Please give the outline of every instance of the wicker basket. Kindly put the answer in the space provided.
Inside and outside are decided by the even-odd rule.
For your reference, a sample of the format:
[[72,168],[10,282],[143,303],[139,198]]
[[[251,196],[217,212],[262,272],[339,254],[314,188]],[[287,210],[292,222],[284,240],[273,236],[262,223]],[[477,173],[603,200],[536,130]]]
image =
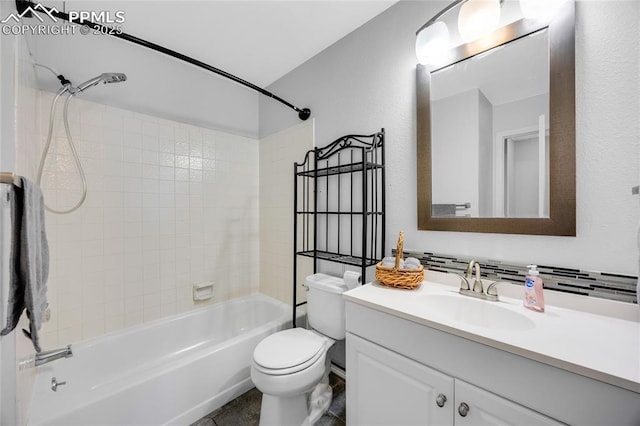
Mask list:
[[411,269],[413,270],[399,268],[400,261],[403,257],[403,250],[404,232],[399,233],[394,267],[383,266],[381,261],[376,266],[375,278],[381,283],[385,285],[398,288],[411,289],[419,287],[424,278],[424,268],[421,264],[419,269]]

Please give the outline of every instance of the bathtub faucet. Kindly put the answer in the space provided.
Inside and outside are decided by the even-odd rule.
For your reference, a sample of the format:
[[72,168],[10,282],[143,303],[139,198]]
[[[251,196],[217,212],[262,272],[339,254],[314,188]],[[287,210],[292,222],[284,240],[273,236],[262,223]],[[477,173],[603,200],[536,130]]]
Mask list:
[[74,356],[70,345],[68,345],[64,348],[56,349],[44,352],[36,353],[35,358],[35,367],[39,366],[61,358],[68,358]]

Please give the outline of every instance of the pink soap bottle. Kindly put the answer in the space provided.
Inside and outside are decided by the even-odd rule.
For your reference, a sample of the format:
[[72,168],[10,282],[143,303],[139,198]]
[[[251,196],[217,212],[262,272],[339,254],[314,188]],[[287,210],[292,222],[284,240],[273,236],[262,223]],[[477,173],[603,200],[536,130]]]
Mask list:
[[544,303],[543,282],[539,275],[539,271],[537,271],[537,265],[528,265],[529,271],[525,279],[524,298],[523,305],[527,308],[539,312],[544,312]]

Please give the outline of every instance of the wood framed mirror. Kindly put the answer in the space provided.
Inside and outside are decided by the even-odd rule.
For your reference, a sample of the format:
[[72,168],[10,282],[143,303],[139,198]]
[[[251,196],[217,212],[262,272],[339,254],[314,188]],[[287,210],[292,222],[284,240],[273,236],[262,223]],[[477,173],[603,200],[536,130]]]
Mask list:
[[[417,174],[418,230],[570,236],[576,236],[575,95],[575,3],[569,0],[548,21],[523,19],[505,26],[480,40],[451,49],[449,63],[436,69],[418,65],[416,72],[417,106]],[[520,93],[517,100],[512,99],[523,88],[533,88],[538,86],[547,88],[545,94]],[[528,122],[518,115],[524,115],[522,105],[540,104],[538,112],[527,110]],[[509,124],[501,124],[505,115],[513,117]],[[461,98],[473,99],[470,104],[461,104]],[[543,58],[528,65],[530,58]]]

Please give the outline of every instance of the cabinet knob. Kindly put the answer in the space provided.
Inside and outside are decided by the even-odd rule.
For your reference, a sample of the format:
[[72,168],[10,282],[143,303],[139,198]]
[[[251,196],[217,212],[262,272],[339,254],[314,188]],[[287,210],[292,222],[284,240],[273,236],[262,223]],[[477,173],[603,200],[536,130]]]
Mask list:
[[445,404],[447,400],[446,396],[444,394],[440,393],[437,397],[436,399],[436,403],[438,407],[443,407]]
[[462,402],[459,406],[458,408],[458,412],[462,417],[466,417],[470,409],[470,408],[467,403]]

